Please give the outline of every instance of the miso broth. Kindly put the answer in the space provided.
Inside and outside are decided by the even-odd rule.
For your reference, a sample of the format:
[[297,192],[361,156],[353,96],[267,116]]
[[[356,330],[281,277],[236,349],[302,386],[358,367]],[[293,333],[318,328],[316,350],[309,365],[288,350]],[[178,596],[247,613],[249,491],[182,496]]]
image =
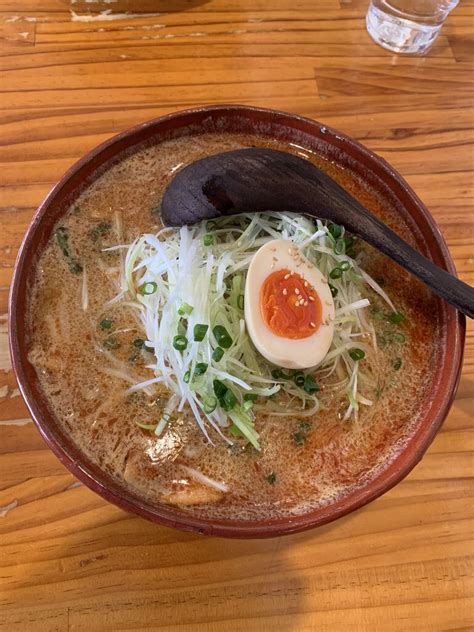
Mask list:
[[[140,151],[112,167],[81,194],[58,225],[60,233],[53,238],[40,259],[30,315],[32,336],[29,359],[35,366],[48,401],[63,428],[90,461],[100,466],[135,494],[152,502],[174,504],[197,516],[224,519],[266,519],[299,514],[343,496],[390,463],[416,427],[420,406],[431,384],[438,330],[434,300],[423,286],[382,255],[360,242],[357,246],[364,269],[378,280],[405,318],[401,323],[387,321],[378,296],[369,296],[372,304],[368,311],[379,340],[377,355],[368,360],[374,379],[370,406],[361,405],[357,419],[342,420],[340,401],[321,380],[321,410],[311,418],[258,416],[254,424],[260,436],[261,451],[237,439],[232,446],[211,432],[213,444],[208,443],[197,426],[192,412],[187,409],[176,415],[159,438],[146,427],[159,417],[169,395],[163,387],[128,394],[124,366],[140,381],[150,377],[142,351],[143,329],[135,314],[120,302],[108,304],[118,294],[124,252],[106,248],[130,243],[142,233],[156,233],[161,227],[158,210],[162,191],[178,167],[209,154],[247,146],[269,146],[291,152],[294,148],[256,136],[206,134],[171,140]],[[377,195],[344,171],[308,152],[307,156],[352,192],[366,207],[396,227],[402,236],[413,243],[413,236],[392,209],[384,207]],[[189,473],[194,471],[223,484],[222,489],[212,488]],[[84,305],[84,274],[87,282],[87,305]]]

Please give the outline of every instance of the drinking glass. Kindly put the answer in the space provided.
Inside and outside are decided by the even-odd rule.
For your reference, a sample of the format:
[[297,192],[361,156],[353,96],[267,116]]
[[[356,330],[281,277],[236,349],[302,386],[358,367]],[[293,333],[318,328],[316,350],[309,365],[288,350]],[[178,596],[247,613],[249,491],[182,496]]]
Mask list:
[[389,50],[399,53],[424,54],[432,45],[438,35],[447,16],[457,5],[459,0],[371,0],[366,19],[368,33],[376,43]]

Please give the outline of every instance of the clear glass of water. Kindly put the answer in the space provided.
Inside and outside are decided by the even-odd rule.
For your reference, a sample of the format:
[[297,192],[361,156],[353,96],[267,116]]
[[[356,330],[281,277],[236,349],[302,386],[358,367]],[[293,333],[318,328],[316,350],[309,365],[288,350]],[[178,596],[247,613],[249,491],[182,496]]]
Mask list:
[[457,5],[459,0],[371,0],[366,19],[367,30],[374,41],[383,47],[396,53],[421,54],[426,53],[436,39],[447,16]]

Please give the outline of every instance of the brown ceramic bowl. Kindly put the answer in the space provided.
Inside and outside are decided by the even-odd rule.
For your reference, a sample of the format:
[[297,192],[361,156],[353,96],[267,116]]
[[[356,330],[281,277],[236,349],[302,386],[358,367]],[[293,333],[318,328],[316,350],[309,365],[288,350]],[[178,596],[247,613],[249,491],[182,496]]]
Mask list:
[[147,144],[158,143],[171,137],[192,135],[207,131],[255,133],[291,142],[316,151],[354,174],[398,211],[416,235],[419,249],[440,266],[455,273],[454,265],[444,241],[431,215],[405,181],[386,162],[352,139],[317,122],[286,113],[240,106],[203,107],[169,115],[143,124],[122,133],[96,148],[74,165],[51,191],[38,210],[27,232],[17,259],[10,298],[9,326],[12,361],[22,395],[39,430],[48,444],[64,465],[90,488],[118,506],[158,523],[199,533],[241,538],[270,537],[303,530],[323,524],[347,514],[381,495],[405,477],[422,457],[446,416],[454,396],[460,375],[466,321],[451,307],[439,300],[437,304],[441,335],[431,393],[421,404],[421,413],[417,426],[394,460],[360,487],[331,504],[293,518],[256,521],[214,521],[195,518],[177,508],[151,503],[127,490],[84,456],[60,428],[41,390],[34,367],[28,361],[28,328],[26,320],[31,286],[39,256],[47,244],[55,224],[82,190],[114,163]]

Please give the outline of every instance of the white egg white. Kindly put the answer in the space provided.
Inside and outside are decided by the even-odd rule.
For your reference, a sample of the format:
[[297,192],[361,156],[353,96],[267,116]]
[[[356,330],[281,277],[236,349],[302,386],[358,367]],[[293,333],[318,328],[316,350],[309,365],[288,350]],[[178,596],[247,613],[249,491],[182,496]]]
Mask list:
[[[314,367],[322,361],[328,352],[332,341],[334,329],[334,303],[328,282],[317,268],[301,254],[295,245],[290,241],[279,239],[267,243],[255,253],[248,270],[245,288],[245,319],[248,332],[257,350],[269,361],[279,367],[298,369]],[[320,326],[313,335],[300,339],[292,339],[276,335],[265,322],[262,315],[260,300],[261,289],[268,276],[281,269],[287,269],[299,274],[312,285],[321,302],[322,310],[322,320]]]

